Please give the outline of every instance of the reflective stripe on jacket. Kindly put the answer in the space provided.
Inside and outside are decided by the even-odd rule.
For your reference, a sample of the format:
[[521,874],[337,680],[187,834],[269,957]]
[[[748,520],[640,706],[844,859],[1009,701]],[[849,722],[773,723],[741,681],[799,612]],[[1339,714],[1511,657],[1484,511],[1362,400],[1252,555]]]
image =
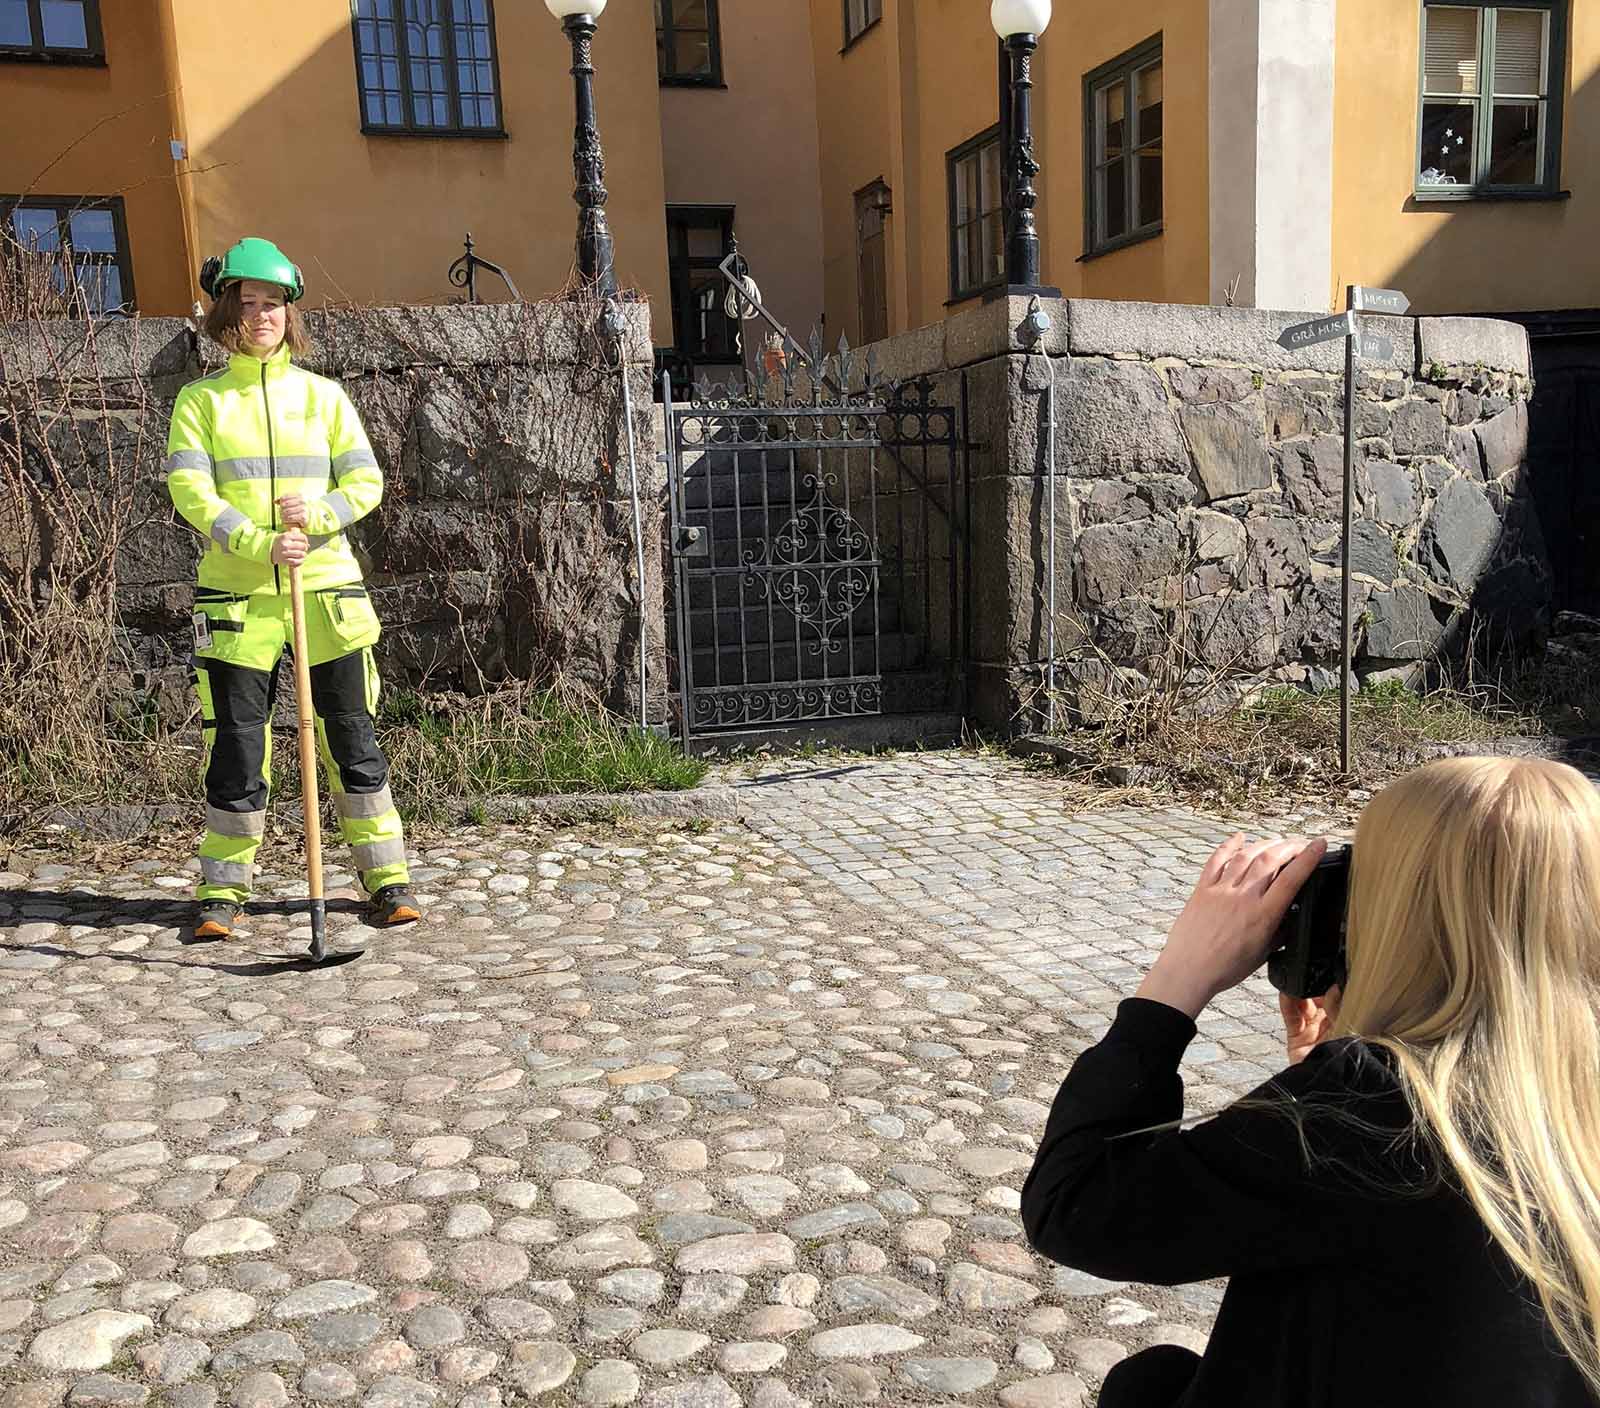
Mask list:
[[295,493],[307,502],[311,548],[301,572],[308,591],[360,581],[363,574],[343,530],[379,505],[383,478],[356,410],[339,383],[293,366],[286,346],[265,361],[247,353],[234,354],[226,367],[182,388],[172,412],[165,464],[167,489],[180,516],[211,541],[199,567],[199,585],[235,594],[288,593],[288,576],[269,561],[273,542],[281,530],[275,499]]

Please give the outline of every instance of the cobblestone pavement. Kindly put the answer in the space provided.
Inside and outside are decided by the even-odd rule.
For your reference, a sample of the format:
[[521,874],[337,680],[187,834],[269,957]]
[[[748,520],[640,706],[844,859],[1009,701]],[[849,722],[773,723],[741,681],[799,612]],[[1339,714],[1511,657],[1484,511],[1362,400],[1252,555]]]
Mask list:
[[[1026,1250],[1017,1193],[1062,1072],[1130,988],[1220,827],[1179,812],[1061,815],[1047,778],[970,753],[803,767],[740,781],[751,824],[472,828],[418,847],[416,879],[430,910],[423,925],[383,936],[363,927],[347,889],[329,919],[334,948],[368,947],[360,961],[313,971],[298,961],[310,931],[286,901],[303,891],[286,842],[271,843],[245,930],[229,944],[181,943],[188,862],[159,848],[96,872],[43,851],[14,851],[0,877],[0,1405],[163,1403],[185,1408],[343,1402],[379,1408],[518,1403],[720,1408],[869,1403],[1075,1408],[1128,1349],[1163,1340],[1201,1347],[1220,1289],[1116,1286],[1047,1265]],[[1226,998],[1190,1053],[1191,1079],[1209,1104],[1252,1084],[1277,1064],[1274,1007],[1264,988]]]

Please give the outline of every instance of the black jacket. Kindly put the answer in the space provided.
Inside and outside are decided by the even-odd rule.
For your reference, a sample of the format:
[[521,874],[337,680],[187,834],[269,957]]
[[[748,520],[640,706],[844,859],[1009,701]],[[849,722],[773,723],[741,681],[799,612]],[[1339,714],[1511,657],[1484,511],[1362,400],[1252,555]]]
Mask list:
[[[1382,1050],[1349,1038],[1324,1044],[1250,1097],[1274,1108],[1236,1105],[1192,1129],[1133,1133],[1182,1118],[1179,1060],[1197,1028],[1186,1015],[1159,1002],[1126,999],[1105,1039],[1079,1056],[1057,1095],[1021,1204],[1030,1243],[1051,1259],[1106,1278],[1168,1285],[1231,1277],[1204,1359],[1181,1408],[1593,1408],[1595,1401],[1551,1332],[1533,1292],[1494,1245],[1476,1214],[1448,1179],[1433,1177],[1402,1090]],[[1367,1129],[1330,1114],[1331,1106],[1358,1116]]]

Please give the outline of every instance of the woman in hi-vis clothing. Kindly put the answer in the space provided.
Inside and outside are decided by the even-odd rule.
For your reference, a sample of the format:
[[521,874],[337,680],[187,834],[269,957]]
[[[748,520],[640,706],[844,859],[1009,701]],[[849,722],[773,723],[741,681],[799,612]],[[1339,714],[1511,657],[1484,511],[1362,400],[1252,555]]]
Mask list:
[[212,301],[205,332],[231,353],[227,366],[182,388],[175,402],[167,447],[167,486],[176,510],[210,542],[199,567],[193,619],[195,671],[206,751],[207,830],[200,849],[198,938],[231,935],[251,890],[255,856],[264,832],[270,788],[271,719],[281,659],[293,639],[289,569],[302,567],[310,673],[318,738],[340,824],[368,895],[372,921],[385,926],[416,921],[421,912],[410,890],[401,820],[390,795],[388,767],[374,731],[379,679],[372,651],[381,629],[344,531],[382,499],[383,479],[356,410],[339,384],[293,365],[308,346],[294,302],[304,293],[301,271],[267,240],[247,237],[204,265],[199,282]]

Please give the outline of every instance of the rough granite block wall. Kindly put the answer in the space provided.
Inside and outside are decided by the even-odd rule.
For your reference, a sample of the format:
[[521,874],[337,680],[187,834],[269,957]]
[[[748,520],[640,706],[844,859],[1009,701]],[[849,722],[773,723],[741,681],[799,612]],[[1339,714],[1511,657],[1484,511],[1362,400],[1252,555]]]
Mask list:
[[[1045,302],[1051,329],[1030,346],[1019,335],[1028,304],[1017,298],[987,304],[874,349],[889,376],[964,377],[971,411],[968,431],[973,584],[972,713],[988,725],[1035,727],[1043,710],[1051,625],[1046,574],[1050,477],[1054,473],[1056,544],[1055,679],[1066,713],[1094,717],[1109,695],[1137,693],[1158,676],[1226,697],[1267,682],[1336,687],[1339,643],[1339,532],[1342,507],[1342,341],[1288,352],[1275,342],[1280,331],[1311,314],[1075,300]],[[1550,606],[1550,562],[1524,474],[1531,384],[1523,329],[1487,319],[1369,319],[1395,343],[1391,361],[1360,363],[1356,388],[1356,499],[1351,551],[1358,676],[1412,678],[1474,624],[1513,639],[1543,628]],[[1054,461],[1048,411],[1054,383]]]
[[[510,680],[576,681],[619,711],[637,716],[640,622],[646,629],[652,719],[664,716],[665,655],[659,541],[664,482],[654,456],[650,391],[651,340],[647,307],[628,307],[627,348],[646,553],[642,598],[636,572],[621,380],[594,335],[593,310],[574,303],[336,311],[306,316],[315,347],[306,367],[341,380],[361,412],[387,480],[383,506],[350,531],[385,627],[378,651],[387,684],[476,692]],[[223,354],[180,319],[147,319],[93,324],[56,323],[0,328],[0,414],[0,434],[15,444],[51,443],[75,493],[116,482],[127,500],[119,516],[125,535],[116,557],[120,606],[118,657],[107,663],[134,701],[177,719],[189,712],[190,590],[202,541],[171,512],[161,480],[167,417],[180,386],[222,362]],[[0,512],[0,559],[34,569],[47,549],[15,504]],[[35,493],[66,492],[69,486],[40,468]],[[11,394],[22,380],[32,381],[28,396]]]

